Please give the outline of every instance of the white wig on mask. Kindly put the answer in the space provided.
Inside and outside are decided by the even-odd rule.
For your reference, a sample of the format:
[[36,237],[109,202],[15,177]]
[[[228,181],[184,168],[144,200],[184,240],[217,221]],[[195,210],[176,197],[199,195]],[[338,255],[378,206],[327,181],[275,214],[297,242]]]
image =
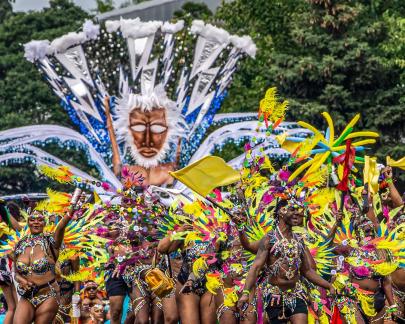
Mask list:
[[[184,128],[183,119],[177,107],[176,103],[168,98],[165,91],[162,86],[157,86],[152,92],[146,95],[130,93],[124,94],[118,101],[117,108],[115,114],[116,119],[115,124],[115,129],[118,136],[118,142],[124,141],[125,145],[125,152],[129,151],[132,157],[138,165],[148,168],[156,166],[163,160],[170,149],[170,143],[174,142],[177,144],[176,140],[180,137],[184,135]],[[138,149],[135,144],[130,126],[130,115],[134,109],[138,109],[144,112],[151,111],[154,109],[165,109],[166,113],[166,120],[168,128],[167,132],[167,136],[162,148],[156,155],[150,158],[145,157],[139,153]]]

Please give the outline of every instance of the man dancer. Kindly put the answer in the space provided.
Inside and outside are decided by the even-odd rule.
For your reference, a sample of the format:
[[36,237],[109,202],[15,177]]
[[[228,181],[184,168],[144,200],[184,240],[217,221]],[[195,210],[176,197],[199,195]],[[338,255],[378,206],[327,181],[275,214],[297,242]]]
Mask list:
[[276,222],[275,227],[261,240],[259,249],[254,262],[248,274],[242,295],[239,300],[238,305],[243,314],[247,308],[250,292],[254,288],[257,279],[262,269],[266,266],[267,284],[264,290],[264,295],[267,300],[267,305],[266,312],[271,323],[287,323],[288,320],[293,324],[300,323],[307,323],[307,316],[308,312],[304,289],[303,285],[300,281],[300,277],[303,276],[313,283],[328,290],[333,294],[334,290],[331,284],[320,277],[310,264],[314,262],[308,249],[304,244],[301,238],[292,232],[292,226],[301,226],[303,222],[304,212],[301,202],[291,197],[291,199],[279,201],[276,208]]

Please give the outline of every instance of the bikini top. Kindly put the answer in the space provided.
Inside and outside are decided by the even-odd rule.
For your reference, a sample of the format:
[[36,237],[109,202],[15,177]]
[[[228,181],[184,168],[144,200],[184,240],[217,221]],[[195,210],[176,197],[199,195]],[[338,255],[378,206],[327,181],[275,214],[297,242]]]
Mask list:
[[50,262],[46,256],[48,256],[48,251],[50,251],[54,260],[56,261],[56,256],[54,250],[55,241],[52,235],[45,233],[47,234],[32,235],[28,235],[22,238],[17,244],[15,248],[14,252],[16,259],[28,248],[34,249],[35,246],[39,245],[45,256],[39,259],[35,260],[30,264],[27,264],[21,261],[16,260],[16,267],[17,271],[23,275],[29,275],[34,274],[41,275],[45,274],[49,271],[55,274],[55,264]]
[[379,281],[384,277],[378,273],[373,267],[373,263],[377,263],[381,260],[376,251],[370,250],[372,251],[366,251],[356,248],[358,249],[353,249],[346,260],[349,265],[349,271],[353,277],[359,280],[369,279],[373,279]]
[[207,242],[194,242],[193,246],[188,247],[182,252],[183,258],[183,260],[187,262],[191,262],[195,261],[195,259],[199,258],[201,254],[207,253],[209,247],[209,243]]
[[16,267],[18,272],[24,276],[34,274],[39,275],[43,275],[50,271],[55,274],[55,264],[50,263],[46,257],[44,257],[33,261],[31,265],[27,265],[26,263],[19,261],[16,262]]

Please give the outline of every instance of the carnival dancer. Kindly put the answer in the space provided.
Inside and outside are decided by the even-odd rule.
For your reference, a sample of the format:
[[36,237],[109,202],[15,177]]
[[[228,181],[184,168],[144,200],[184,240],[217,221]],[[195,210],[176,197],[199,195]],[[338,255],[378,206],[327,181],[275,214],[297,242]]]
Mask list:
[[109,204],[106,208],[104,222],[108,229],[104,229],[111,241],[107,248],[110,256],[109,262],[106,266],[106,288],[110,303],[111,323],[119,323],[121,318],[124,297],[129,294],[131,301],[131,314],[135,319],[135,324],[148,323],[151,318],[153,323],[158,323],[163,321],[162,305],[160,299],[151,293],[144,279],[144,275],[151,267],[156,245],[155,241],[156,231],[154,223],[161,210],[159,203],[155,201],[145,201],[144,189],[139,184],[139,180],[136,174],[124,167],[122,181],[127,189],[120,193],[122,204],[118,205]]
[[[383,215],[389,215],[391,210],[396,209],[402,206],[402,208],[396,211],[392,217],[389,217],[389,223],[390,229],[393,229],[405,222],[405,218],[403,210],[404,203],[394,183],[392,167],[386,166],[382,171],[384,177],[383,181],[387,186],[389,192],[382,193],[381,195],[383,206]],[[403,267],[400,267],[391,274],[392,286],[395,302],[398,306],[398,311],[394,315],[399,322],[405,322],[405,271]]]
[[[6,302],[7,306],[7,310],[6,315],[4,321],[5,324],[10,324],[13,322],[14,314],[17,302],[17,296],[15,288],[13,281],[13,276],[12,272],[13,266],[13,262],[10,256],[5,256],[0,258],[0,287],[4,295]],[[4,201],[0,201],[0,213],[2,221],[4,221],[0,224],[4,227],[2,232],[5,234],[9,232],[9,228],[4,226],[9,226],[16,230],[21,230],[21,227],[17,220],[15,216],[18,216],[19,212],[19,206],[11,202],[7,204]]]
[[[66,323],[71,323],[71,318],[72,298],[74,294],[79,293],[80,289],[80,282],[71,282],[62,277],[58,280],[60,299],[59,304],[59,308],[58,313],[54,322],[63,324]],[[79,260],[80,259],[76,258],[72,260],[69,259],[62,262],[58,262],[57,265],[61,274],[66,276],[78,271],[79,271]]]
[[72,207],[69,212],[59,222],[53,234],[49,233],[44,233],[45,221],[44,215],[37,211],[33,211],[29,216],[28,221],[28,225],[30,233],[21,238],[14,248],[14,257],[16,273],[15,277],[18,284],[17,291],[21,298],[18,302],[14,318],[14,323],[30,323],[35,320],[36,323],[51,323],[54,319],[58,311],[59,293],[55,275],[55,264],[58,258],[60,248],[63,242],[65,229],[71,219],[73,213],[73,209],[80,195],[80,190],[77,190],[73,196],[71,202]]
[[[395,245],[395,241],[390,242],[383,236],[388,236],[386,225],[381,223],[377,232],[382,236],[378,238],[373,222],[366,216],[359,213],[353,217],[352,223],[346,218],[338,229],[334,239],[335,253],[340,254],[338,268],[338,275],[335,281],[339,292],[335,302],[342,315],[342,321],[346,323],[383,323],[385,315],[397,312],[397,306],[394,301],[390,275],[398,266],[395,255],[389,249],[397,250],[394,246],[391,249],[390,245]],[[395,239],[395,230],[390,237]],[[342,282],[347,282],[340,288]],[[386,300],[389,306],[385,308]]]
[[[207,253],[209,246],[209,242],[191,241],[188,245],[182,240],[176,240],[168,236],[161,241],[159,245],[159,250],[163,253],[170,253],[181,249],[182,264],[177,277],[176,290],[176,301],[181,322],[184,323],[195,323],[208,324],[215,323],[215,304],[212,300],[213,296],[207,289],[205,285],[206,281],[205,276],[196,278],[192,270],[193,264],[202,254]],[[176,235],[176,233],[189,233],[194,231],[193,227],[188,221],[177,227],[170,235]]]
[[[168,253],[171,243],[169,235],[160,240],[156,250],[163,256],[162,260],[159,265],[160,269],[166,273],[173,279],[174,283],[174,287],[171,293],[166,296],[162,298],[162,305],[164,317],[164,324],[177,324],[179,321],[179,312],[176,301],[176,294],[177,276],[180,271],[182,262],[181,255],[179,251],[175,251]],[[179,230],[184,230],[184,228],[179,228]]]
[[292,226],[299,226],[302,222],[304,215],[304,209],[293,199],[279,201],[275,212],[278,223],[276,227],[269,232],[261,241],[258,253],[252,266],[248,274],[243,292],[238,302],[238,307],[243,315],[248,305],[249,297],[251,291],[254,287],[258,276],[263,268],[267,265],[266,270],[268,277],[268,283],[267,289],[269,294],[265,294],[269,300],[266,310],[269,319],[271,323],[285,323],[289,320],[292,324],[306,322],[308,313],[305,292],[299,277],[303,276],[313,283],[328,290],[334,295],[334,289],[332,285],[323,279],[312,269],[309,261],[312,257],[309,251],[305,246],[301,238],[292,232]]

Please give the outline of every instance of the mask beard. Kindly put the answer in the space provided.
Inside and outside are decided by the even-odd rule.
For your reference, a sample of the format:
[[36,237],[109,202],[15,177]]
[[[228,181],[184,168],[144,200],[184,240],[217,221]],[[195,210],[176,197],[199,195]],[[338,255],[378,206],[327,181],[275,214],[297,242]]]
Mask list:
[[132,140],[129,144],[129,148],[131,156],[134,160],[136,164],[146,168],[152,168],[158,166],[163,159],[165,158],[166,154],[170,148],[170,142],[166,139],[165,143],[161,149],[155,156],[148,158],[142,155],[134,143],[132,138]]

